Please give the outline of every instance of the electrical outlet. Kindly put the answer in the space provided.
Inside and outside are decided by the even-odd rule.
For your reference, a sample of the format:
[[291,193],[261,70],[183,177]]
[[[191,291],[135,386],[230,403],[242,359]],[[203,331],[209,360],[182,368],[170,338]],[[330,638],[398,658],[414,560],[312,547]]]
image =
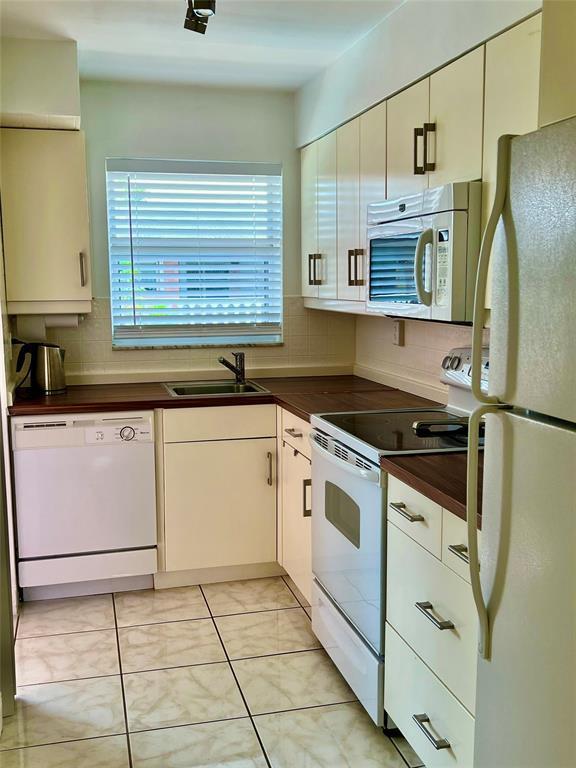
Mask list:
[[404,346],[404,320],[393,320],[393,344],[399,346]]

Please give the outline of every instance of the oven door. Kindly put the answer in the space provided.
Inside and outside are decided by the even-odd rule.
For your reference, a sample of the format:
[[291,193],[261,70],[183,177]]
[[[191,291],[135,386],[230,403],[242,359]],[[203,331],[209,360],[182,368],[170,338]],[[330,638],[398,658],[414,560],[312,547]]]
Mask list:
[[383,653],[385,550],[384,494],[381,469],[323,433],[313,432],[311,437],[312,447],[312,568],[315,578],[345,616],[378,655]]

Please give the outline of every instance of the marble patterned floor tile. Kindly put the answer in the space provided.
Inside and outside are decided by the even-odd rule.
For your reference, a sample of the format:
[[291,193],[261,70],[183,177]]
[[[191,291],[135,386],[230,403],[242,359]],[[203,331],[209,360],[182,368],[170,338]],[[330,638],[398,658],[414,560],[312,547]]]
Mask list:
[[81,739],[125,733],[125,724],[120,676],[109,677],[35,685],[19,688],[16,703],[16,713],[3,719],[3,729],[0,739],[0,750],[70,741]]
[[199,587],[194,586],[159,590],[147,590],[117,593],[114,597],[118,627],[134,626],[154,623],[169,622],[209,617],[210,614]]
[[130,731],[146,730],[242,717],[246,716],[246,709],[228,663],[222,663],[135,673],[124,675],[124,685],[129,727]]
[[406,739],[401,735],[393,735],[390,737],[396,748],[401,754],[409,768],[425,768],[423,762],[412,748]]
[[122,628],[118,631],[121,653],[122,669],[124,673],[226,661],[226,657],[212,620],[207,618],[195,620]]
[[281,577],[267,577],[269,578],[254,579],[203,585],[202,588],[213,615],[217,616],[298,607],[299,603],[286,585]]
[[237,659],[321,648],[320,644],[312,631],[310,621],[302,608],[224,616],[215,619],[220,634],[230,658]]
[[255,717],[256,726],[271,764],[272,768],[324,768],[406,768],[405,763],[387,736],[375,726],[360,704],[352,703]]
[[293,580],[290,576],[286,575],[282,576],[282,578],[285,582],[289,588],[294,594],[302,607],[305,608],[310,606],[310,604]]
[[67,598],[27,602],[21,603],[17,634],[18,638],[25,638],[104,629],[113,629],[115,625],[112,597],[108,594],[83,597]]
[[0,752],[0,768],[129,768],[129,760],[126,735],[121,735],[43,746],[32,747],[4,752]]
[[17,682],[19,686],[84,678],[119,675],[118,650],[115,630],[96,631],[17,639],[15,647]]
[[232,664],[242,690],[252,714],[259,714],[352,701],[355,696],[323,649],[296,653],[235,661]]
[[130,736],[134,768],[266,768],[266,762],[252,725],[249,719],[224,721],[153,731],[140,732]]

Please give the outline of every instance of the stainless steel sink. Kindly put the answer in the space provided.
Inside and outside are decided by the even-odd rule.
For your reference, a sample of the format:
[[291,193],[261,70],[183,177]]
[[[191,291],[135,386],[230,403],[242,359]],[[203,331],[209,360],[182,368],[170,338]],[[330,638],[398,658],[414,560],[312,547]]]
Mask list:
[[251,381],[247,381],[242,384],[238,384],[233,381],[227,380],[219,380],[217,381],[205,381],[183,382],[166,383],[163,385],[171,396],[175,397],[184,398],[214,396],[252,395],[257,394],[268,393],[270,391]]

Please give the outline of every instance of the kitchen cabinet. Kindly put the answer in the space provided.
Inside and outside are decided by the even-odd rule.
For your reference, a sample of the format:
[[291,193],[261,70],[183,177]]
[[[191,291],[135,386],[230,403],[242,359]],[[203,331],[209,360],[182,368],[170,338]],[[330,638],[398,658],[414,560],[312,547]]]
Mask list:
[[421,131],[429,116],[429,79],[426,78],[396,95],[388,101],[387,122],[387,197],[392,199],[424,190],[427,186],[427,176],[423,169],[417,173],[417,166],[424,164],[422,136],[416,135],[416,130]]
[[172,409],[163,411],[163,521],[166,571],[178,571],[272,563],[276,562],[276,408],[272,405]]
[[288,444],[283,442],[282,451],[282,565],[308,602],[311,603],[312,578],[311,545],[311,463],[308,458]]
[[[538,118],[540,63],[541,18],[538,14],[486,43],[485,94],[482,185],[482,226],[486,226],[494,198],[496,177],[497,143],[499,136],[506,134],[520,135],[538,129]],[[489,278],[486,305],[490,308],[491,282]]]
[[318,247],[317,202],[318,144],[315,142],[302,149],[301,154],[301,255],[302,293],[303,297],[318,297],[318,288],[314,275],[315,261],[317,257]]
[[318,298],[336,298],[337,292],[337,205],[336,178],[337,152],[336,133],[332,132],[318,141],[317,214],[318,238],[318,255],[316,273],[318,293]]
[[0,188],[2,200],[2,220],[8,314],[86,313],[91,309],[91,284],[89,228],[84,135],[77,131],[6,129],[2,130]]

